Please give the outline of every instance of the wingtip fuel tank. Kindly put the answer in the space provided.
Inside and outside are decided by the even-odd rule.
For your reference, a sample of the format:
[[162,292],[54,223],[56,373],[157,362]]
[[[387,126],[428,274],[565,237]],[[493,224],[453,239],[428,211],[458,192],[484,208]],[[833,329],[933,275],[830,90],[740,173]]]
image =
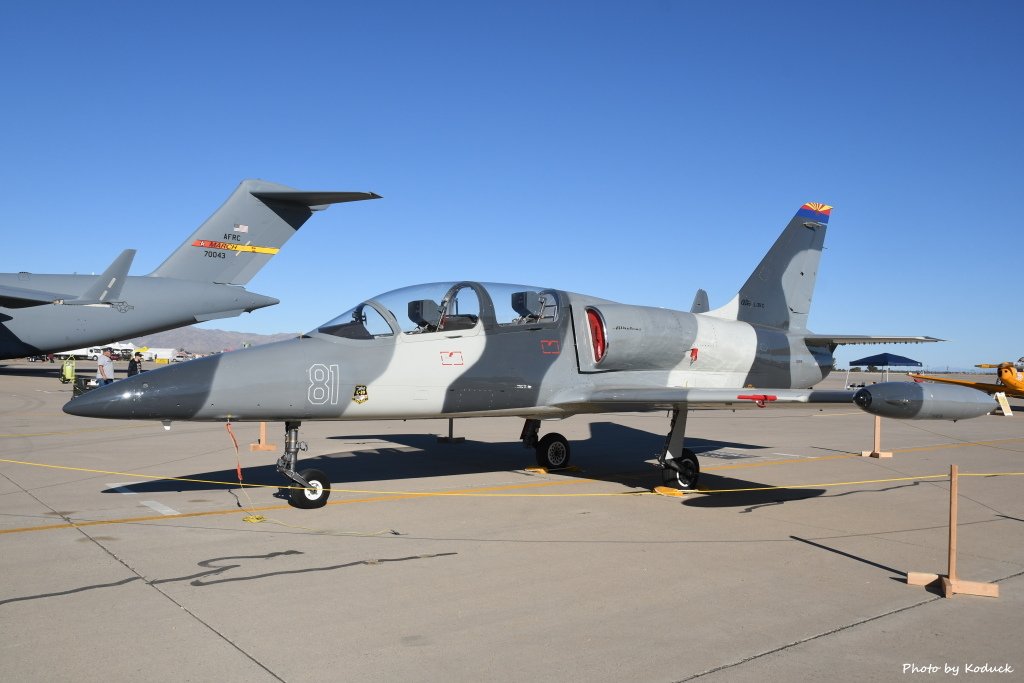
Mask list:
[[885,382],[862,388],[854,394],[853,400],[862,410],[877,416],[900,419],[933,419],[954,420],[978,417],[993,411],[998,405],[993,397],[978,390],[956,385],[907,382]]

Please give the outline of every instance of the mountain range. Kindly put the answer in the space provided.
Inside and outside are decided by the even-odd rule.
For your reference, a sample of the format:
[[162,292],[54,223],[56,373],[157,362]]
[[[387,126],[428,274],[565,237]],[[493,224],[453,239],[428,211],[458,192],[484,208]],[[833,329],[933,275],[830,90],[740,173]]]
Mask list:
[[265,335],[237,332],[215,329],[205,329],[193,327],[185,327],[127,340],[137,347],[173,348],[194,353],[209,353],[239,349],[246,345],[255,346],[296,337],[300,333],[284,333]]

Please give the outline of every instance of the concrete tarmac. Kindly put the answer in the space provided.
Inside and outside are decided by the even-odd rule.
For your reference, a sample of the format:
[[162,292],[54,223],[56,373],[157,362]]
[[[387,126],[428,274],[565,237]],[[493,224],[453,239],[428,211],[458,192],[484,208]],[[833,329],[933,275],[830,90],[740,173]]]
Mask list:
[[522,423],[514,419],[455,420],[459,444],[439,444],[447,421],[303,423],[304,464],[327,472],[336,489],[324,509],[298,511],[276,496],[282,424],[269,425],[275,452],[248,452],[259,426],[236,423],[244,482],[269,486],[239,488],[235,452],[224,424],[123,422],[70,417],[60,411],[72,392],[57,380],[56,365],[10,362],[0,369],[0,679],[14,681],[293,681],[344,680],[621,681],[906,680],[910,677],[1024,681],[1024,476],[960,478],[958,576],[999,585],[1000,597],[940,596],[933,590],[905,585],[906,571],[946,572],[950,484],[943,477],[954,462],[962,473],[1024,473],[1024,419],[990,416],[955,423],[883,421],[882,447],[895,453],[891,459],[861,458],[859,452],[872,447],[872,417],[850,407],[692,412],[686,441],[700,456],[704,489],[803,487],[666,497],[649,493],[662,479],[654,460],[670,424],[665,413],[583,416],[542,424],[541,434],[558,430],[572,441],[573,472],[532,473],[533,455],[517,441]]

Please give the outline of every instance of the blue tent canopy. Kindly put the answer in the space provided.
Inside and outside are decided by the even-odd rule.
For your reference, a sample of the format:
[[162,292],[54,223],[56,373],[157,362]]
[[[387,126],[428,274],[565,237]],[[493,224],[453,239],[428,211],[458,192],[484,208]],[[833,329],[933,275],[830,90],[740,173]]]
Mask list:
[[922,363],[918,361],[905,357],[889,353],[882,353],[849,362],[851,367],[856,366],[896,367],[906,367],[910,366],[915,367],[922,367]]

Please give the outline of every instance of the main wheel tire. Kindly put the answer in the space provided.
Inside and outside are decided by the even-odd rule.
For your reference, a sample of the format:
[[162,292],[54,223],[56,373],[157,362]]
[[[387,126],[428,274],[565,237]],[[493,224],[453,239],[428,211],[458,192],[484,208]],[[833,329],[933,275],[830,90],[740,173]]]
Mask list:
[[562,469],[568,466],[570,459],[570,447],[568,441],[561,435],[554,432],[543,437],[539,442],[536,448],[536,456],[538,465],[549,470]]
[[662,473],[663,477],[663,483],[668,486],[672,486],[684,490],[690,490],[695,488],[699,477],[699,463],[695,454],[689,449],[683,449],[680,457],[665,461]]
[[309,469],[297,473],[309,483],[311,488],[289,488],[289,502],[294,507],[302,509],[313,509],[325,506],[330,494],[330,482],[324,473],[315,469]]

